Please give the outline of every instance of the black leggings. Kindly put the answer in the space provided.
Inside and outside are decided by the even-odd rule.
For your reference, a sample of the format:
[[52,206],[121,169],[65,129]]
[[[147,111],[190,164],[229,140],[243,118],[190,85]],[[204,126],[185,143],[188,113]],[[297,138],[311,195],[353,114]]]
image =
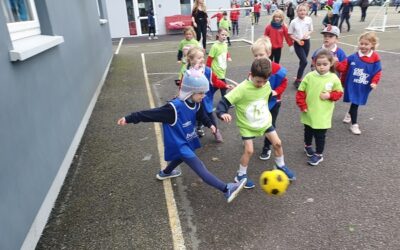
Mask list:
[[307,125],[304,125],[304,142],[306,146],[311,146],[313,138],[315,138],[316,149],[316,153],[318,154],[322,154],[324,150],[325,144],[325,140],[327,129],[314,129]]
[[237,36],[239,32],[239,28],[238,21],[232,21],[232,35],[235,35],[235,32]]
[[207,22],[206,18],[203,22],[201,19],[198,23],[197,21],[197,27],[195,28],[196,34],[196,38],[199,42],[202,37],[202,44],[204,49],[206,49],[207,35]]
[[361,7],[361,14],[362,12],[361,17],[361,21],[365,21],[367,9],[368,9],[368,5],[367,7]]
[[154,37],[155,35],[155,27],[149,27],[149,38],[151,35],[152,32]]
[[341,16],[341,18],[339,26],[340,31],[342,31],[342,25],[345,20],[347,25],[348,26],[347,31],[350,31],[350,23],[349,18],[350,20],[350,14],[348,13],[343,13]]
[[353,124],[357,124],[358,110],[359,105],[354,104],[352,103],[349,110],[349,113],[351,117],[351,123]]
[[193,158],[185,158],[183,157],[180,159],[175,160],[171,161],[163,171],[166,175],[167,174],[171,173],[177,166],[183,162],[185,162],[203,181],[209,185],[223,192],[226,191],[226,184],[219,179],[210,172],[209,171],[201,160],[196,156]]
[[[273,108],[270,111],[272,118],[272,124],[275,129],[276,127],[276,120],[279,113],[280,108],[281,104],[281,102],[277,102]],[[268,149],[269,151],[271,144],[271,143],[265,136],[264,143],[264,149]]]
[[275,48],[277,49],[272,49],[271,54],[271,56],[269,57],[271,61],[273,61],[279,64],[281,56],[281,52],[282,48]]
[[299,63],[299,67],[297,73],[297,79],[301,80],[305,69],[307,65],[307,59],[310,49],[310,40],[303,40],[305,45],[301,46],[296,42],[294,42],[294,46],[295,52],[300,61]]

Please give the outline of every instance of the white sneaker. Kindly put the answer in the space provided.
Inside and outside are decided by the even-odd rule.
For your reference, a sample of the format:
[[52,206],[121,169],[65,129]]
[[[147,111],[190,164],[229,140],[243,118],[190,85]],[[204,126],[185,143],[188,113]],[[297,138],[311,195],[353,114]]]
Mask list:
[[346,113],[346,114],[343,120],[343,123],[345,123],[349,124],[351,121],[351,117],[349,113]]
[[148,39],[149,40],[153,39],[149,36]]
[[156,36],[154,36],[153,39],[156,40],[159,38]]
[[350,126],[350,130],[353,134],[358,135],[362,134],[361,133],[360,128],[359,130],[359,125],[357,124],[353,124]]

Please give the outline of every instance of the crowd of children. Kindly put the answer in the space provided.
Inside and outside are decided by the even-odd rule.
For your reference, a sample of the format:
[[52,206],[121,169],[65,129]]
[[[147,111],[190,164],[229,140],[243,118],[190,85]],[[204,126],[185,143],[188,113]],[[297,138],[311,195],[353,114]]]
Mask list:
[[[296,103],[300,110],[300,121],[304,126],[304,151],[308,158],[305,162],[314,167],[322,162],[327,132],[332,126],[332,119],[336,102],[343,97],[343,101],[351,105],[343,120],[344,123],[351,123],[350,132],[356,135],[362,134],[358,124],[358,110],[360,105],[366,105],[369,93],[376,88],[380,80],[382,69],[379,56],[376,51],[378,39],[374,32],[365,32],[358,38],[358,51],[348,57],[338,45],[340,32],[331,13],[322,32],[323,40],[321,47],[314,51],[311,58],[311,71],[303,76],[306,67],[311,46],[310,39],[314,29],[312,20],[308,15],[309,8],[307,4],[299,4],[296,9],[297,18],[290,17],[288,26],[283,11],[278,9],[272,13],[271,21],[265,28],[264,37],[257,39],[251,47],[253,58],[249,74],[241,83],[234,87],[226,83],[228,62],[232,61],[228,48],[231,44],[230,37],[231,31],[238,32],[235,9],[230,14],[230,19],[226,11],[214,15],[218,20],[218,29],[217,40],[212,46],[205,61],[205,50],[195,38],[195,33],[192,27],[184,29],[184,39],[179,43],[177,59],[181,67],[177,84],[179,88],[178,95],[162,107],[133,113],[121,118],[116,122],[120,125],[143,122],[162,122],[165,153],[165,160],[170,163],[155,176],[160,180],[181,176],[181,172],[175,168],[184,161],[206,183],[223,192],[228,202],[232,201],[243,188],[250,189],[255,187],[255,182],[248,177],[249,162],[256,148],[253,141],[257,137],[263,136],[265,141],[258,159],[269,160],[273,152],[275,158],[274,167],[283,171],[291,181],[296,180],[296,174],[285,163],[282,142],[276,130],[276,122],[281,105],[282,96],[288,85],[287,69],[279,64],[284,40],[299,59],[299,66],[294,84],[297,90],[295,97]],[[199,138],[205,135],[204,126],[210,128],[217,143],[224,142],[215,114],[222,122],[229,122],[233,119],[229,111],[233,106],[236,114],[236,122],[244,147],[239,162],[239,167],[233,179],[234,183],[225,183],[208,171],[205,165],[195,154],[195,150],[201,146]],[[214,107],[214,95],[217,89],[221,89],[221,99]]]

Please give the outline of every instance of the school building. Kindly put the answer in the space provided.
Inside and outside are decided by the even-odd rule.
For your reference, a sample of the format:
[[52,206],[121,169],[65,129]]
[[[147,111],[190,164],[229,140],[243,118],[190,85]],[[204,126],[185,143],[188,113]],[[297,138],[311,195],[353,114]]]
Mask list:
[[[108,18],[110,26],[110,31],[112,38],[113,38],[148,35],[148,19],[147,15],[148,11],[153,11],[156,25],[156,35],[163,35],[168,33],[165,23],[165,17],[177,15],[191,15],[191,11],[195,0],[106,0],[106,2],[108,13]],[[230,8],[230,0],[219,0],[215,1],[210,0],[206,1],[207,9]]]
[[105,0],[2,0],[0,4],[0,177],[0,249],[34,249],[40,237],[73,158],[92,111],[112,58],[112,47]]

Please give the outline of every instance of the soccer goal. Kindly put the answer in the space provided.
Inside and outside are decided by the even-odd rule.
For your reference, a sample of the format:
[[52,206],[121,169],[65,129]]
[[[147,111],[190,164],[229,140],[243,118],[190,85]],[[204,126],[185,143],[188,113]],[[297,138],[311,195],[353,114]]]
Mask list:
[[207,10],[207,14],[211,21],[211,24],[208,33],[208,43],[214,43],[216,39],[216,35],[218,30],[217,21],[218,15],[222,16],[222,14],[225,10],[227,12],[227,16],[230,21],[230,15],[238,15],[239,19],[238,20],[238,30],[232,22],[232,29],[228,32],[230,32],[230,42],[242,42],[250,44],[253,44],[254,40],[254,16],[252,11],[253,7],[240,7],[242,8],[212,9]]
[[385,32],[386,28],[400,28],[400,16],[396,11],[395,13],[394,8],[389,8],[390,0],[386,0],[386,1],[380,8],[366,29],[369,30]]

